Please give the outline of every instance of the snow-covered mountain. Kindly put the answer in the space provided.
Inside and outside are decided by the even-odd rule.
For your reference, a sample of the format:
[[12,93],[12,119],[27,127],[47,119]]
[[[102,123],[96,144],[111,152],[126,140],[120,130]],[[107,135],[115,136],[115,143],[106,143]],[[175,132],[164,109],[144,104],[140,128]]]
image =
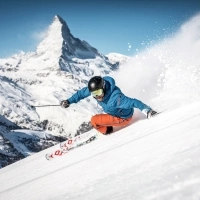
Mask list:
[[106,55],[111,63],[117,63],[117,62],[121,65],[127,63],[130,58],[130,57],[117,53],[110,53]]
[[[48,125],[52,124],[57,127],[56,133],[65,132],[66,136],[74,131],[74,126],[77,128],[81,124],[74,123],[73,129],[60,127],[64,124],[59,115],[63,115],[62,119],[70,120],[65,110],[61,112],[56,107],[57,115],[54,109],[50,107],[36,110],[32,109],[30,105],[54,104],[58,104],[62,99],[66,99],[78,89],[86,85],[88,80],[94,75],[106,75],[113,71],[118,69],[119,65],[118,63],[111,63],[106,56],[99,53],[98,50],[91,46],[86,42],[74,37],[71,33],[65,21],[60,16],[55,16],[52,23],[49,27],[46,38],[38,45],[36,52],[21,53],[10,58],[0,60],[0,69],[1,73],[0,77],[1,81],[1,86],[0,113],[1,114],[23,128],[40,129],[44,120],[48,120]],[[82,108],[78,108],[79,113],[86,109],[85,106]],[[95,105],[91,104],[88,108],[92,111]],[[71,114],[72,120],[76,115]],[[83,122],[86,118],[82,116]],[[74,111],[77,112],[76,107]]]
[[[95,48],[86,42],[74,37],[66,23],[60,16],[56,15],[52,23],[49,27],[45,38],[38,44],[36,52],[30,52],[26,53],[22,52],[9,58],[0,59],[0,115],[6,118],[19,128],[24,129],[28,129],[38,131],[46,131],[54,136],[65,137],[72,136],[91,128],[89,124],[90,117],[94,114],[98,112],[101,108],[96,108],[96,104],[92,98],[83,101],[77,106],[72,105],[70,109],[66,110],[59,107],[39,107],[35,109],[31,106],[44,105],[58,105],[61,100],[68,98],[80,88],[86,86],[89,79],[95,75],[107,75],[114,71],[118,70],[119,66],[119,62],[110,62],[108,58],[102,54]],[[6,125],[2,130],[9,129]],[[1,133],[3,139],[6,134]]]
[[[71,33],[69,28],[66,23],[59,15],[54,17],[53,22],[49,27],[47,37],[38,45],[36,54],[41,56],[47,65],[53,67],[51,64],[45,61],[49,60],[52,62],[53,57],[55,60],[55,66],[54,64],[55,69],[60,69],[75,75],[79,75],[90,76],[95,73],[106,74],[112,71],[117,69],[119,65],[115,63],[110,63],[107,57],[102,54],[98,52],[98,50],[90,45],[86,41],[82,41],[78,38],[75,38]],[[102,68],[98,70],[95,68]]]

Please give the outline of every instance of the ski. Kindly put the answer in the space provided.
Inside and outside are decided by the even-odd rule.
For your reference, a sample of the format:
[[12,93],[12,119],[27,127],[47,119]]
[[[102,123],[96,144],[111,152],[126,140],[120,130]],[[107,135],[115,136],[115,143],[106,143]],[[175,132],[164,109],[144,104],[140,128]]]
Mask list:
[[67,140],[61,143],[60,144],[60,148],[52,152],[45,155],[45,157],[47,160],[51,160],[57,157],[58,157],[62,156],[66,154],[70,151],[74,149],[89,143],[93,141],[98,138],[98,134],[97,133],[93,131],[90,131],[83,134],[77,136],[73,138]]

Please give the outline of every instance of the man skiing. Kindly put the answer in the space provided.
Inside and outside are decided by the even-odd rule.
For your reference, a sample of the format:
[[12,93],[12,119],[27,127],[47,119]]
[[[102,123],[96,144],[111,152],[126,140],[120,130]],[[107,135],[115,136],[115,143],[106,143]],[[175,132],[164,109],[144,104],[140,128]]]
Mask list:
[[103,77],[103,78],[99,76],[95,76],[88,81],[88,87],[83,88],[78,91],[68,99],[60,102],[60,104],[63,108],[67,108],[70,104],[79,102],[79,101],[92,95],[96,99],[97,103],[101,106],[106,114],[100,114],[94,115],[91,119],[91,123],[93,127],[103,134],[109,134],[113,132],[113,126],[125,126],[129,124],[131,120],[134,113],[134,108],[138,108],[140,110],[149,118],[157,114],[157,112],[153,110],[148,106],[142,102],[136,99],[131,98],[126,96],[121,92],[120,88],[115,85],[115,80],[111,77],[107,76]]

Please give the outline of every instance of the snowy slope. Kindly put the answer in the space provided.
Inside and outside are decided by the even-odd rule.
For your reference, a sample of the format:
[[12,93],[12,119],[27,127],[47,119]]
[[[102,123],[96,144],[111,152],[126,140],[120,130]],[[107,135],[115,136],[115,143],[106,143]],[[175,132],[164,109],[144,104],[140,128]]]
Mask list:
[[55,147],[43,151],[0,170],[0,178],[3,183],[0,189],[0,198],[6,200],[17,200],[28,199],[33,200],[44,199],[71,199],[75,200],[102,199],[137,199],[141,200],[158,199],[169,199],[194,200],[200,198],[200,162],[199,158],[200,152],[200,103],[194,103],[180,108],[169,110],[158,116],[150,120],[141,120],[134,124],[111,135],[101,137],[94,142],[74,150],[64,156],[52,161],[47,161],[44,157],[45,153],[57,148]]

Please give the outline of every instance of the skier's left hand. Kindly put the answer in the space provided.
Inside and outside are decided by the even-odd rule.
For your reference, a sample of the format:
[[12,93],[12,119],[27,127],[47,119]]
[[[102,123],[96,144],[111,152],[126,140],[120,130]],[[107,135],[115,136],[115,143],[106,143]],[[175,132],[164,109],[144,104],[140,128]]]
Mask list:
[[152,117],[153,117],[158,114],[157,112],[153,110],[149,110],[147,113],[147,117],[148,119]]
[[61,107],[66,108],[68,108],[70,104],[69,104],[68,100],[62,100],[60,103]]

